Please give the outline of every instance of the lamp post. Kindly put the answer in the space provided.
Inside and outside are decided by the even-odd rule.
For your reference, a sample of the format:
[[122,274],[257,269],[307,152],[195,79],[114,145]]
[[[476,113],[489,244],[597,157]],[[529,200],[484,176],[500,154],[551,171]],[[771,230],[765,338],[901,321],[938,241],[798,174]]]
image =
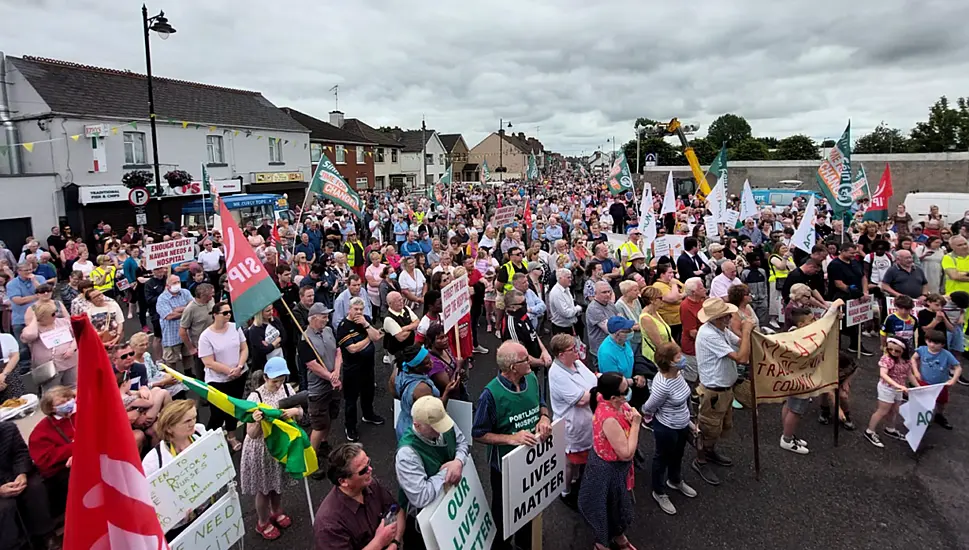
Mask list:
[[153,165],[156,195],[161,196],[160,171],[158,157],[157,137],[153,91],[149,31],[155,31],[163,40],[176,31],[168,22],[162,10],[157,16],[149,17],[147,7],[143,3],[142,10],[145,50],[149,115],[153,158]]
[[633,127],[636,133],[637,154],[636,161],[637,174],[642,174],[641,169],[641,140],[642,130],[638,119]]
[[[503,140],[505,125],[505,121],[502,119],[500,119],[499,126],[499,165],[496,171],[499,173],[499,177],[500,181],[503,181],[503,174],[506,170],[503,166]],[[507,124],[507,128],[512,128],[512,123],[509,121]]]

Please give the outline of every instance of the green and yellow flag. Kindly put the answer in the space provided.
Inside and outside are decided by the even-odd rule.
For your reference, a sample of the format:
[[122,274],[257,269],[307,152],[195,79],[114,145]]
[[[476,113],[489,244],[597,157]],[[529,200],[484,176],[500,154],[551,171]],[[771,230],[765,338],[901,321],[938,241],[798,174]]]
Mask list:
[[266,447],[272,457],[283,465],[287,473],[296,478],[303,478],[313,473],[319,468],[316,454],[306,433],[292,420],[283,419],[283,412],[279,409],[270,407],[264,404],[231,397],[201,381],[184,375],[165,366],[167,372],[210,403],[224,412],[245,423],[253,422],[252,413],[258,409],[263,412],[264,419],[260,422]]

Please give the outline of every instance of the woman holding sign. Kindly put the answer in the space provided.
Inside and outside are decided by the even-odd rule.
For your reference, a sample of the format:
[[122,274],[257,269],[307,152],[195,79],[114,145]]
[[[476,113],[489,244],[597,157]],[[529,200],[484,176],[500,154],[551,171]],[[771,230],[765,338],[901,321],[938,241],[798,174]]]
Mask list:
[[77,347],[72,332],[70,320],[65,317],[57,317],[57,311],[64,306],[58,302],[48,301],[32,306],[34,315],[32,321],[22,330],[21,339],[30,346],[32,366],[34,370],[44,370],[50,364],[45,378],[51,375],[45,382],[35,377],[35,381],[41,384],[43,390],[62,385],[75,387],[77,379],[77,366],[78,362]]

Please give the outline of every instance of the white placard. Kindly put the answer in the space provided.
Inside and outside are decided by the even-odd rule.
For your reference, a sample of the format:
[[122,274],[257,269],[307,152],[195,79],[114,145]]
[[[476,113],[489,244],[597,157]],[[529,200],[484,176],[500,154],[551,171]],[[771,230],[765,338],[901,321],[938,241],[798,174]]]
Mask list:
[[[468,441],[469,449],[473,444],[473,440],[471,436],[471,432],[473,424],[473,406],[470,402],[453,399],[449,399],[446,408],[448,414]],[[401,403],[399,399],[395,399],[393,407],[393,417],[394,421],[393,425],[396,426],[401,409]]]
[[739,211],[729,209],[724,212],[724,218],[722,221],[727,229],[731,229],[735,228],[740,216]]
[[172,550],[215,549],[227,549],[240,540],[244,534],[244,520],[238,494],[233,488],[201,515],[188,527],[173,540],[169,547]]
[[552,423],[552,433],[549,438],[533,447],[520,446],[502,457],[503,511],[504,539],[505,541],[555,501],[565,484],[566,449],[565,424],[562,418]]
[[670,248],[672,260],[675,262],[679,256],[684,250],[684,243],[686,236],[684,235],[667,235],[666,237]]
[[[891,296],[886,296],[886,309],[885,316],[890,315],[897,312],[894,302],[895,302],[895,297]],[[920,303],[916,303],[912,310],[911,314],[913,317],[917,317],[918,313],[926,307]]]
[[63,326],[50,331],[40,332],[39,336],[43,344],[49,349],[53,349],[58,346],[64,344],[74,341],[74,339],[69,326]]
[[719,227],[716,218],[712,215],[708,215],[704,217],[704,227],[705,227],[708,240],[719,240]]
[[145,267],[149,270],[159,267],[166,267],[183,262],[195,259],[195,246],[194,239],[188,238],[160,242],[145,245],[144,249]]
[[492,224],[496,229],[500,229],[506,225],[511,224],[514,220],[517,210],[517,206],[504,206],[496,210]]
[[446,332],[450,331],[459,321],[462,317],[470,313],[470,304],[469,281],[467,274],[453,281],[443,288],[441,292],[443,325]]
[[473,460],[469,457],[463,469],[463,477],[457,484],[446,491],[443,497],[420,513],[429,515],[429,520],[425,523],[421,522],[420,515],[418,521],[420,525],[429,525],[429,529],[423,530],[425,544],[429,550],[435,550],[441,547],[458,550],[487,550],[491,548],[497,534],[496,526]]
[[670,245],[667,236],[662,236],[656,238],[653,243],[654,253],[654,257],[658,258],[659,257],[666,256],[670,254]]
[[160,524],[165,532],[184,519],[187,513],[203,504],[213,495],[237,475],[222,431],[214,430],[207,433],[181,453],[170,463],[148,477],[152,500]]
[[853,300],[849,300],[846,304],[846,326],[851,327],[874,318],[873,301],[873,296],[864,297]]

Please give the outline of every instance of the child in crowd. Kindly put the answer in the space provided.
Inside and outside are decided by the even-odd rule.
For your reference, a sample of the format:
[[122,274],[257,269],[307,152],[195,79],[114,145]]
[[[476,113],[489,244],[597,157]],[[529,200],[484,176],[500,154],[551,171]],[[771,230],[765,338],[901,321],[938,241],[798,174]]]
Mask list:
[[[782,425],[783,431],[780,443],[780,448],[799,454],[809,454],[807,442],[796,437],[795,433],[801,417],[806,413],[810,404],[810,398],[789,396],[782,409]],[[792,331],[810,325],[815,319],[813,312],[807,308],[795,308],[791,312]]]
[[920,346],[925,346],[925,333],[930,330],[937,330],[945,334],[953,330],[953,325],[945,313],[946,300],[943,296],[933,293],[926,296],[924,304],[925,308],[918,312],[917,317],[919,330],[919,334],[917,339]]
[[966,311],[969,306],[969,293],[962,291],[955,291],[948,295],[947,301],[942,308],[943,312],[948,320],[947,326],[947,349],[954,353],[962,353],[965,349],[965,336],[964,332],[965,316]]
[[896,421],[898,414],[898,409],[903,399],[903,394],[908,391],[906,384],[911,374],[911,369],[907,344],[895,336],[884,337],[884,354],[879,361],[880,377],[877,386],[878,407],[871,417],[864,436],[871,444],[879,448],[884,447],[877,432],[878,427],[882,420],[886,420],[886,425],[883,430],[883,434],[897,440],[904,440],[904,435],[896,429]]
[[491,333],[493,329],[497,324],[495,317],[495,306],[497,295],[495,284],[496,274],[494,268],[488,268],[483,279],[485,290],[484,299],[485,311],[485,315],[487,323],[487,332]]
[[906,346],[906,352],[909,356],[916,347],[916,339],[918,323],[912,315],[914,304],[913,299],[905,295],[896,296],[894,302],[895,311],[886,316],[881,332],[882,350],[886,347],[887,339],[893,337],[903,342]]
[[947,430],[951,430],[952,426],[943,414],[944,410],[949,398],[949,387],[956,383],[962,372],[962,368],[958,360],[944,347],[947,338],[945,334],[936,330],[930,330],[925,335],[926,345],[918,348],[912,356],[911,365],[911,371],[919,386],[926,386],[936,384],[946,384],[937,398],[933,421]]

